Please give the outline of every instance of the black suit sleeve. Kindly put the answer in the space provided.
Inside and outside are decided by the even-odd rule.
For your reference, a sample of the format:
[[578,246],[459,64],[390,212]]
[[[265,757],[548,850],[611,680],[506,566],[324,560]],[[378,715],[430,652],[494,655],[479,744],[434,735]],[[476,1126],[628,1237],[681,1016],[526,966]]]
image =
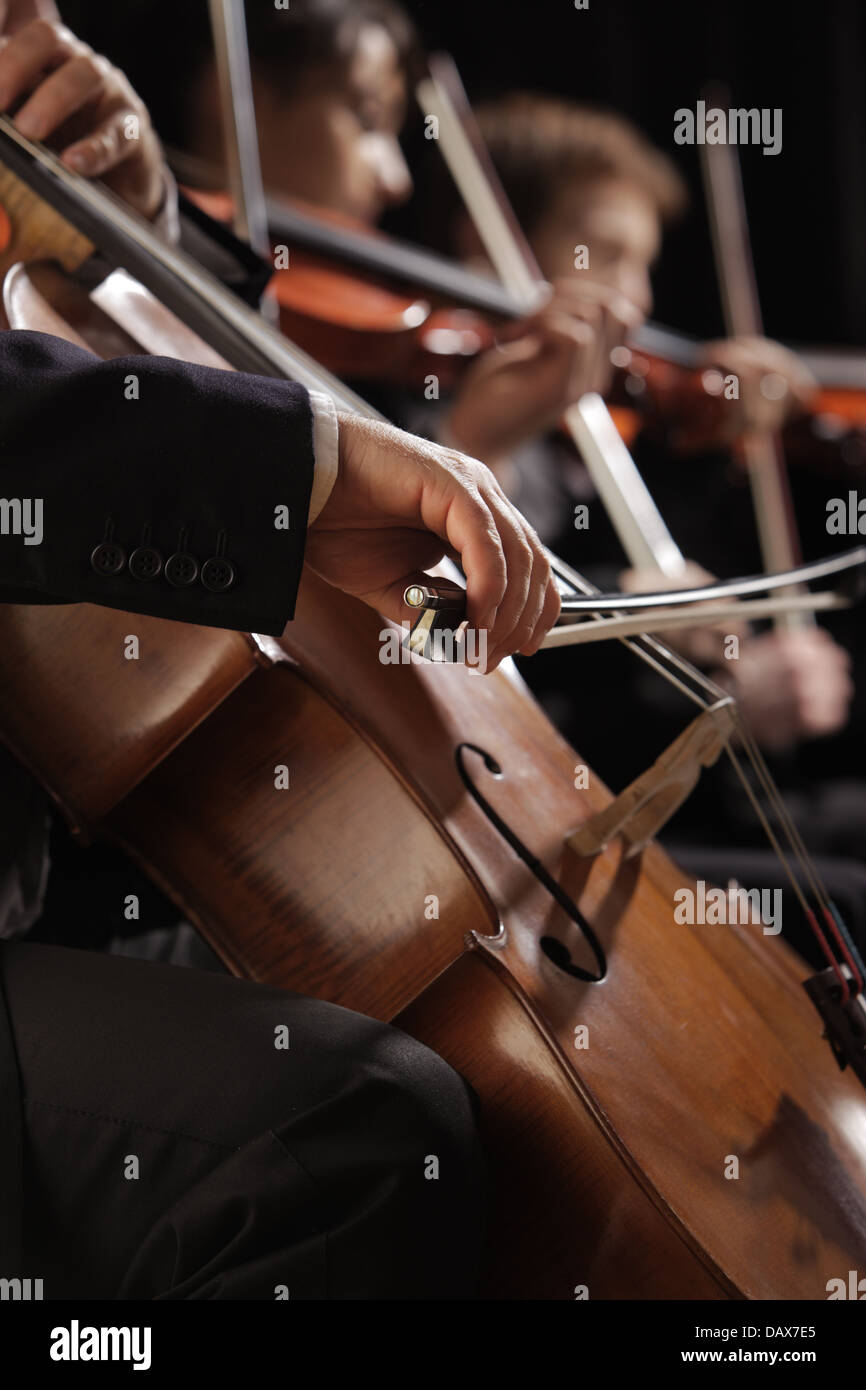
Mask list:
[[86,602],[193,623],[279,635],[293,614],[302,565],[314,463],[311,408],[307,391],[297,384],[193,366],[155,357],[127,357],[106,362],[49,335],[26,332],[0,332],[0,601],[26,603]]

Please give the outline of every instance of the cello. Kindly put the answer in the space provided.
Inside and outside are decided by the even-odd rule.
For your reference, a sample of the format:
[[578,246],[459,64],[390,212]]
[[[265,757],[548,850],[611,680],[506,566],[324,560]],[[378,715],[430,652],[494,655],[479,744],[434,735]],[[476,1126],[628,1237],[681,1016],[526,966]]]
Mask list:
[[[827,1283],[866,1256],[866,1099],[851,1070],[838,1071],[801,984],[802,965],[788,948],[752,921],[716,928],[677,926],[672,903],[685,878],[656,845],[596,830],[612,796],[553,730],[512,669],[482,679],[459,665],[381,661],[381,619],[307,573],[293,624],[279,642],[136,616],[141,660],[125,663],[120,652],[131,618],[101,607],[7,607],[1,615],[6,666],[0,691],[0,730],[14,753],[38,775],[81,834],[104,834],[142,863],[238,974],[333,1000],[392,1021],[433,1047],[468,1078],[481,1096],[492,1175],[492,1221],[483,1295],[489,1298],[825,1298]],[[297,375],[321,389],[342,390],[176,252],[161,249],[147,229],[0,120],[0,198],[13,226],[1,299],[6,323],[88,340],[86,316],[64,323],[56,275],[20,262],[53,249],[71,266],[87,254],[91,237],[123,270],[94,292],[100,334],[122,315],[126,334],[187,356]],[[130,286],[127,271],[160,286],[170,314]],[[292,770],[289,796],[273,791],[275,759]],[[740,1163],[737,1183],[724,1175],[731,1155]],[[138,323],[128,311],[145,300],[149,315]]]

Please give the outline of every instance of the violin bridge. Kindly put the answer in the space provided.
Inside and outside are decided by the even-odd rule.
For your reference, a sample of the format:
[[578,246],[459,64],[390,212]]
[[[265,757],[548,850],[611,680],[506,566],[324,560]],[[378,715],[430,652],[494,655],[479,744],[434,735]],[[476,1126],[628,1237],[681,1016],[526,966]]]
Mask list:
[[637,854],[655,837],[692,792],[703,768],[715,763],[735,730],[737,707],[732,697],[725,697],[706,709],[685,728],[647,771],[641,774],[610,803],[566,836],[565,844],[582,857],[597,855],[618,834],[622,835],[628,846],[626,858]]

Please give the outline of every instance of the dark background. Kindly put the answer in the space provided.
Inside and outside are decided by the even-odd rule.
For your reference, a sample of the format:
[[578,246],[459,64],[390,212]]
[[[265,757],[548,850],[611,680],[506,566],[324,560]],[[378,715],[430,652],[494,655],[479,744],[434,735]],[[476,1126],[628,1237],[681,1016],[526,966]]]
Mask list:
[[[692,208],[684,222],[670,233],[656,279],[656,319],[707,337],[721,331],[721,314],[703,211],[696,148],[673,145],[674,111],[694,105],[707,78],[728,83],[734,106],[782,108],[783,151],[765,157],[759,147],[741,146],[740,154],[766,332],[787,341],[862,345],[866,320],[866,7],[861,0],[825,0],[784,4],[771,0],[589,0],[590,9],[579,12],[566,0],[406,0],[428,47],[445,47],[454,54],[472,98],[516,88],[544,90],[614,108],[626,114],[677,161],[693,192]],[[59,0],[62,13],[73,28],[127,70],[164,131],[171,123],[172,97],[184,83],[186,38],[193,16],[202,12],[201,0],[130,0],[107,6],[104,0]],[[424,239],[424,224],[411,209],[397,221],[400,230]]]

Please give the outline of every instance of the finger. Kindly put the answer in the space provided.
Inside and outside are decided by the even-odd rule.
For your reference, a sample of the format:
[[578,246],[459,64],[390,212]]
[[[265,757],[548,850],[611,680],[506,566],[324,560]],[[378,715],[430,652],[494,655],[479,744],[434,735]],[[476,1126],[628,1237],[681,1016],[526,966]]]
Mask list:
[[78,141],[66,148],[61,155],[62,162],[90,178],[98,178],[118,166],[137,152],[141,147],[140,141],[126,138],[127,123],[132,116],[141,119],[130,109],[123,109],[113,113],[85,138]]
[[611,357],[613,350],[624,342],[625,332],[618,319],[616,319],[606,307],[601,309],[597,335],[596,355],[591,379],[588,388],[604,395],[609,389],[614,369]]
[[493,669],[503,659],[523,649],[526,644],[530,643],[537,629],[545,603],[549,570],[545,559],[533,554],[528,580],[524,605],[518,619],[506,637],[493,651],[492,660]]
[[519,649],[525,656],[532,656],[539,650],[546,635],[558,620],[561,610],[561,596],[551,573],[548,579],[542,610],[534,632],[529,640]]
[[498,326],[495,335],[495,347],[503,347],[534,336],[543,321],[545,310],[543,310]]
[[492,494],[488,501],[502,536],[508,570],[508,590],[499,610],[496,627],[491,635],[492,647],[489,654],[489,665],[492,670],[499,661],[533,640],[542,617],[551,578],[549,563],[538,538],[523,518],[508,501]]
[[549,371],[552,386],[559,382],[559,393],[563,408],[573,403],[592,387],[596,375],[599,352],[598,336],[593,326],[586,322],[561,313],[554,313],[549,316],[540,339],[538,356],[540,365]]
[[16,33],[0,54],[0,109],[6,109],[34,89],[45,72],[56,68],[85,49],[67,28],[38,20]]
[[503,325],[497,330],[496,345],[502,347],[526,339],[532,339],[545,336],[558,326],[561,332],[566,324],[589,323],[593,314],[598,314],[597,306],[590,304],[582,306],[582,312],[578,314],[572,312],[571,305],[566,303],[559,297],[554,297],[550,303],[532,314],[508,324]]
[[507,568],[502,541],[490,510],[478,493],[470,489],[459,489],[448,506],[444,530],[434,524],[431,528],[454,548],[466,578],[467,616],[471,627],[489,630],[495,621],[498,607],[506,592]]
[[35,19],[40,18],[59,23],[60,15],[53,0],[0,0],[0,32],[11,34]]
[[775,342],[760,337],[744,336],[705,345],[703,356],[704,363],[715,365],[724,372],[732,372],[738,376],[743,394],[748,394],[752,410],[756,406],[771,419],[784,415],[795,405],[805,405],[814,393],[817,383],[810,372],[794,353]]
[[513,522],[510,517],[500,515],[498,519],[498,533],[500,537],[506,568],[506,586],[492,623],[488,628],[488,670],[494,670],[501,660],[514,648],[509,645],[511,636],[520,621],[530,596],[530,586],[534,559],[531,547],[523,534],[522,528]]
[[600,328],[602,351],[597,388],[601,394],[605,394],[610,386],[614,369],[613,353],[626,343],[629,332],[641,322],[643,317],[637,309],[621,296],[617,296],[613,304],[604,308]]
[[104,93],[109,63],[93,54],[80,54],[65,63],[39,85],[37,89],[16,114],[15,125],[22,133],[35,140],[45,140],[70,117]]
[[751,355],[753,360],[763,366],[765,370],[777,371],[792,378],[812,378],[812,374],[796,353],[774,340],[761,337],[748,337],[738,340]]
[[554,282],[554,297],[573,306],[583,305],[610,306],[617,299],[622,298],[620,292],[600,281],[578,277],[559,277]]
[[619,292],[603,285],[581,288],[570,285],[556,295],[554,306],[575,320],[590,323],[594,331],[594,358],[587,377],[581,383],[581,395],[588,389],[604,393],[609,386],[613,370],[610,353],[625,342],[629,332],[643,321],[642,312]]

